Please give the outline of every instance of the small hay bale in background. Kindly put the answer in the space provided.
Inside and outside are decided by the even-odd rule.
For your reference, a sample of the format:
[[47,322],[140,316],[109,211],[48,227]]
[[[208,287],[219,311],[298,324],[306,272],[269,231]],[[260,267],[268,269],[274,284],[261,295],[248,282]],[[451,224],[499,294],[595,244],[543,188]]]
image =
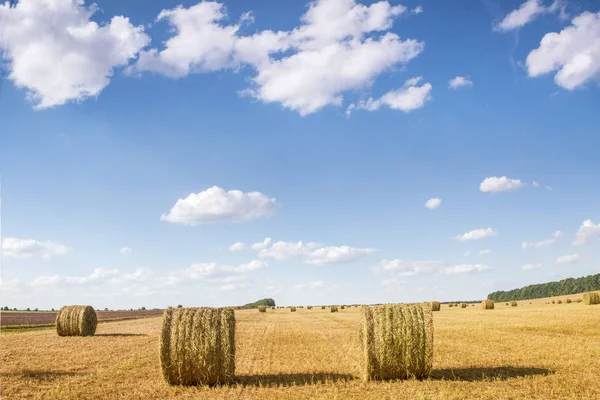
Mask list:
[[275,309],[276,307],[275,306],[271,306],[271,309]]
[[321,309],[326,309],[326,306],[323,305],[322,307],[321,305]]
[[573,301],[569,298],[567,298],[566,301],[567,304],[569,304]]
[[266,308],[267,310],[266,306],[258,306],[258,311],[262,313],[266,313]]
[[345,305],[342,305],[341,304],[340,309],[344,310],[342,309],[345,309]]
[[360,343],[362,348],[362,375],[365,380],[420,378],[426,377],[431,373],[433,357],[433,327],[432,306],[428,303],[421,304],[392,304],[377,306],[361,306],[362,319],[359,334]]
[[292,312],[296,312],[296,307],[290,307],[290,311]]
[[481,304],[482,304],[482,308],[485,310],[493,310],[494,308],[494,303],[492,300],[488,299],[484,300],[483,300]]
[[563,301],[559,299],[558,301],[557,299],[557,304],[562,304],[563,302]]
[[455,305],[452,303],[451,303],[447,306],[452,307]]
[[511,301],[511,307],[515,307],[519,305],[518,304],[517,301]]
[[309,310],[313,308],[313,306],[307,306],[307,310],[308,308]]
[[97,324],[97,316],[95,310],[90,306],[76,306],[65,306],[60,309],[56,317],[56,328],[58,336],[93,336],[96,330]]
[[583,302],[587,305],[593,305],[600,304],[600,293],[594,292],[590,292],[592,293],[584,293],[583,296]]
[[551,303],[554,304],[555,304],[555,300],[552,300]]
[[330,308],[330,310],[333,314],[333,312],[338,312],[338,307],[334,305],[333,304]]
[[235,374],[235,319],[233,309],[219,308],[176,308],[169,307],[165,312],[163,319],[160,342],[160,364],[164,379],[171,385],[210,385],[231,383]]
[[432,311],[439,311],[441,310],[441,306],[440,302],[434,301],[432,301],[431,304]]
[[509,306],[509,303],[507,302],[504,304],[507,306]]
[[465,303],[461,303],[460,306],[462,308],[467,308],[467,304]]

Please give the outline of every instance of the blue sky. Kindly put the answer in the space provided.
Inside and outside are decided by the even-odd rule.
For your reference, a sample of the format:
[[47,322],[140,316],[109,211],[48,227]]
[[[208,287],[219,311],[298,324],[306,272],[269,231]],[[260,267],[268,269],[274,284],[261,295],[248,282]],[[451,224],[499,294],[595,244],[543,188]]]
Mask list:
[[491,291],[600,272],[600,160],[597,150],[600,146],[600,9],[592,1],[483,1],[460,5],[447,2],[318,0],[314,2],[183,2],[167,1],[89,2],[66,0],[22,0],[14,6],[0,5],[0,40],[4,69],[0,98],[0,165],[2,173],[2,306],[47,308],[84,302],[100,308],[234,305],[272,296],[279,304],[367,303],[484,298]]

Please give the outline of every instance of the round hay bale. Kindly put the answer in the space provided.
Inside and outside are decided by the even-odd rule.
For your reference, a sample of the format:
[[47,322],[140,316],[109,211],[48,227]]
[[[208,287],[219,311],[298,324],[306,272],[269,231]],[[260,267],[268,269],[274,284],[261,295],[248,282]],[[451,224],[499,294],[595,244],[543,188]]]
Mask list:
[[93,307],[89,306],[81,306],[75,305],[73,306],[63,306],[58,312],[56,318],[56,328],[58,336],[93,336],[95,333],[97,325],[97,316]]
[[560,298],[558,301],[557,299],[557,304],[562,304],[563,302]]
[[267,307],[265,306],[258,306],[258,311],[262,313],[266,313],[266,311]]
[[330,308],[330,310],[333,314],[333,312],[338,312],[338,307],[334,305],[333,304]]
[[488,299],[485,300],[481,302],[483,310],[493,310],[494,308],[494,303],[492,300]]
[[292,312],[296,312],[296,307],[290,307],[290,311]]
[[183,308],[177,309],[170,307],[164,312],[160,342],[160,364],[164,379],[171,385],[207,385],[226,384],[233,380],[235,373],[235,318],[233,309],[227,308]]
[[555,304],[555,300],[551,300],[553,301],[550,303]]
[[309,310],[313,308],[313,306],[307,306],[307,310],[308,308]]
[[359,334],[360,343],[362,348],[362,376],[366,380],[421,378],[427,377],[431,373],[433,357],[433,319],[430,303],[421,304],[392,304],[377,306],[361,306],[362,319]]
[[569,304],[573,301],[571,299],[567,298],[566,301],[567,304]]
[[344,310],[342,309],[345,309],[345,305],[342,305],[341,304],[340,309]]
[[455,305],[452,303],[451,303],[447,306],[452,307]]
[[440,302],[434,301],[431,302],[431,307],[432,311],[439,311],[441,310],[441,306]]
[[594,292],[590,292],[592,293],[584,293],[583,296],[583,302],[587,305],[593,305],[600,304],[600,293]]
[[467,308],[467,304],[465,303],[461,303],[460,306],[462,308]]
[[517,301],[511,301],[511,307],[515,307],[519,305],[518,304]]

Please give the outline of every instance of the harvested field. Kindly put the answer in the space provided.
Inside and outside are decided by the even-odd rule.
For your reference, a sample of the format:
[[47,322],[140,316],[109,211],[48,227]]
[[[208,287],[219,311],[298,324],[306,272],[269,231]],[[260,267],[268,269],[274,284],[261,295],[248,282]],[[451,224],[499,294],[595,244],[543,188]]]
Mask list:
[[167,398],[244,399],[305,399],[309,398],[368,399],[575,399],[600,399],[600,363],[600,333],[597,327],[600,308],[574,303],[563,307],[540,304],[521,307],[502,307],[490,312],[475,306],[466,310],[446,308],[434,314],[435,339],[433,368],[430,379],[420,380],[363,382],[360,378],[360,347],[357,339],[361,312],[357,307],[337,313],[319,309],[291,311],[280,309],[263,314],[253,310],[236,311],[236,377],[233,386],[217,387],[173,387],[164,382],[158,360],[158,349],[162,318],[154,318],[99,324],[95,337],[59,337],[51,330],[1,336],[0,371],[2,398],[89,399],[163,399]]
[[[5,328],[13,326],[42,325],[54,325],[56,318],[56,312],[2,312],[0,316],[0,327]],[[99,322],[113,320],[142,318],[149,317],[162,316],[164,310],[147,310],[143,311],[96,311]]]

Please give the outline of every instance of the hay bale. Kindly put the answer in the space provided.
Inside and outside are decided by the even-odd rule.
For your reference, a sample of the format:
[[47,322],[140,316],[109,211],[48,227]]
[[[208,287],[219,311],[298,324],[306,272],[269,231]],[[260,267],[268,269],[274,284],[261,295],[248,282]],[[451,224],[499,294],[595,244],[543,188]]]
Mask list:
[[265,306],[258,306],[258,311],[262,313],[266,313],[266,311],[267,307]]
[[271,309],[275,309],[276,307],[275,306],[271,306]]
[[571,299],[567,298],[566,301],[567,304],[569,304],[573,301]]
[[488,299],[485,300],[481,302],[483,310],[493,310],[494,308],[494,303],[492,300]]
[[550,303],[555,304],[555,300],[551,300],[553,301]]
[[600,293],[594,292],[590,293],[584,293],[583,296],[583,302],[587,305],[593,305],[600,304]]
[[421,304],[392,304],[377,306],[361,306],[361,312],[362,318],[359,336],[362,349],[362,375],[365,380],[418,378],[425,378],[431,373],[433,357],[433,326],[432,307],[430,303]]
[[160,342],[160,364],[164,379],[171,385],[207,385],[226,384],[233,380],[235,373],[235,319],[233,309],[221,308],[174,308],[170,307],[164,312]]
[[447,306],[452,307],[455,305],[451,303]]
[[509,306],[509,303],[507,302],[504,304],[507,306]]
[[557,299],[557,304],[562,304],[563,302],[563,301],[559,299],[558,301]]
[[313,308],[313,306],[307,306],[307,310],[308,308],[309,310]]
[[296,307],[292,307],[294,306],[290,307],[290,311],[292,312],[296,312]]
[[97,324],[97,316],[93,307],[89,306],[76,306],[63,306],[58,312],[56,318],[56,328],[58,336],[93,336],[96,330]]
[[342,309],[345,309],[345,305],[342,305],[341,304],[340,309],[344,310]]
[[441,306],[440,302],[434,301],[430,302],[432,311],[439,311],[441,310]]
[[511,307],[515,307],[519,305],[518,304],[517,301],[511,301]]
[[462,308],[467,308],[467,304],[465,303],[461,303],[460,306]]
[[333,314],[333,312],[338,312],[338,307],[334,305],[332,305],[331,307],[330,305],[330,310]]

